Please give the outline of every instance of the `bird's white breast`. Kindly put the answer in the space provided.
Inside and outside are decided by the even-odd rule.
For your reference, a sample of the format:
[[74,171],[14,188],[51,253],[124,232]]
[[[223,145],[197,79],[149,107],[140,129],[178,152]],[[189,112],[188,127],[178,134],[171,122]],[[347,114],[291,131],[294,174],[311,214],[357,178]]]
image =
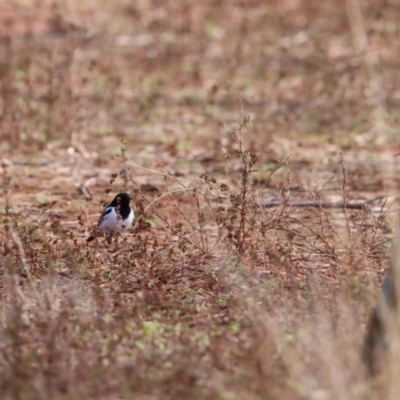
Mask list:
[[106,209],[103,215],[101,219],[100,226],[101,231],[105,233],[110,233],[114,231],[123,232],[129,230],[132,225],[134,218],[134,213],[132,209],[127,219],[123,220],[121,216],[116,212],[114,207],[111,207],[111,211],[106,214],[105,213],[108,209]]

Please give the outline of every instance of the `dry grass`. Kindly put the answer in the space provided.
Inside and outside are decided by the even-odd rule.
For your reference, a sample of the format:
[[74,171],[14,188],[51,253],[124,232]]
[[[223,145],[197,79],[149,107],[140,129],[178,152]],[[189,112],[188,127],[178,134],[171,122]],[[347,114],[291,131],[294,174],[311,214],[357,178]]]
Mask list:
[[[0,153],[2,169],[0,232],[1,299],[0,308],[0,392],[3,399],[382,399],[388,392],[380,379],[368,379],[360,355],[367,321],[387,265],[399,185],[398,84],[400,80],[397,1],[268,1],[129,1],[72,0],[55,3],[23,0],[0,5]],[[132,193],[139,218],[127,240],[108,245],[101,239],[87,246],[86,239],[105,202],[121,190]],[[289,206],[294,200],[341,201],[347,204],[369,199],[384,194],[386,200],[359,209]],[[253,204],[266,199],[281,199],[280,207],[262,208]]]

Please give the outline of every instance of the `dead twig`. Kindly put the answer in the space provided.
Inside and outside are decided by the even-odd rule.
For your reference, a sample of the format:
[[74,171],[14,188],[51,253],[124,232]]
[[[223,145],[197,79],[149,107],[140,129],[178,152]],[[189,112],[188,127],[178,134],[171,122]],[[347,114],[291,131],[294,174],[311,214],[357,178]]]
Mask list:
[[366,206],[381,200],[386,197],[382,195],[362,202],[353,203],[349,203],[341,201],[335,202],[326,202],[306,201],[302,201],[286,202],[279,200],[262,201],[257,203],[248,203],[247,206],[249,208],[260,207],[267,208],[278,207],[284,205],[292,207],[312,207],[331,208],[362,209]]

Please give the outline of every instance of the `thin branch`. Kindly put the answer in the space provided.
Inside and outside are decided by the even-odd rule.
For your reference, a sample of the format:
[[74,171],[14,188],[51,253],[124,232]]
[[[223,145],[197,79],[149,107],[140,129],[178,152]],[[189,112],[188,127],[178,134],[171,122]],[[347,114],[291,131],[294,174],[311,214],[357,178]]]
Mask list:
[[345,202],[341,201],[337,202],[327,202],[305,201],[300,201],[288,202],[277,200],[263,201],[256,203],[248,203],[247,206],[248,208],[261,207],[266,208],[279,207],[284,205],[291,207],[303,207],[334,208],[345,209],[343,208],[352,209],[363,209],[367,205],[369,205],[378,201],[383,200],[386,196],[380,195],[368,200],[362,202],[352,203]]

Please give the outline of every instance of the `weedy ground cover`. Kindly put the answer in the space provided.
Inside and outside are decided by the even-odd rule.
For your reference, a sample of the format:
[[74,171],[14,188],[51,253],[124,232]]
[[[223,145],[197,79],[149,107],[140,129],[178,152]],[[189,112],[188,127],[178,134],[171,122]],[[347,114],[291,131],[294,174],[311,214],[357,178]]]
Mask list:
[[[198,399],[380,399],[395,388],[388,381],[368,378],[360,357],[365,328],[387,265],[396,218],[399,178],[398,89],[398,9],[395,2],[322,1],[174,1],[102,2],[98,0],[52,2],[24,0],[0,4],[0,107],[1,215],[0,392],[3,399]],[[86,240],[104,205],[121,190],[131,194],[138,219],[129,237],[109,244],[100,239],[88,245]]]

